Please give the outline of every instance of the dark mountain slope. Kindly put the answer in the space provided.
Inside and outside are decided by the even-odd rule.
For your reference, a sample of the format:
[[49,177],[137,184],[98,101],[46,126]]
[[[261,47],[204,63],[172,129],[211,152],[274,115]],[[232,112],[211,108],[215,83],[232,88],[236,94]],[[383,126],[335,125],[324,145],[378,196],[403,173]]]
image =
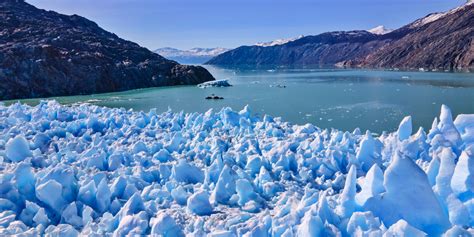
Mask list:
[[392,42],[367,56],[351,63],[353,66],[370,67],[380,67],[384,68],[391,67],[408,68],[413,69],[422,67],[432,69],[453,70],[474,68],[474,4],[469,4],[444,14],[432,14],[405,27],[415,29],[400,39]]
[[124,40],[113,34],[102,29],[95,23],[77,15],[67,16],[51,11],[40,10],[20,0],[1,0],[0,5],[0,99],[10,99],[85,94],[118,91],[140,88],[187,84],[196,84],[214,79],[210,73],[202,67],[184,66],[164,58],[132,42]]

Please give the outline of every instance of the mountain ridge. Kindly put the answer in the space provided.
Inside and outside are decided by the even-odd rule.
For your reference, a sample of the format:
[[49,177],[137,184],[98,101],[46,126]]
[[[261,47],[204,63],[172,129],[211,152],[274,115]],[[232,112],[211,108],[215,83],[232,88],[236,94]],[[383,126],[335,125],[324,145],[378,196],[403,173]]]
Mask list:
[[[326,66],[376,68],[400,68],[408,70],[422,68],[437,70],[469,70],[474,68],[474,6],[472,2],[446,12],[430,14],[398,29],[382,34],[374,34],[366,30],[344,31],[335,31],[305,37],[285,44],[268,47],[250,46],[242,46],[211,59],[206,64],[229,66],[262,66],[266,65],[287,66]],[[435,40],[430,37],[437,36]]]

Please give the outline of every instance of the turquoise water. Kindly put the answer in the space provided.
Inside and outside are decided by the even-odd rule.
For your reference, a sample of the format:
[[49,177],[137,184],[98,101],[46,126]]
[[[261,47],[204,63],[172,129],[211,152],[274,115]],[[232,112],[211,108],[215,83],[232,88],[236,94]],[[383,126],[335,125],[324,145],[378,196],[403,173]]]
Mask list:
[[[357,127],[377,132],[395,130],[403,117],[412,114],[415,129],[419,126],[430,128],[434,117],[438,116],[441,104],[446,104],[452,109],[453,114],[474,113],[474,74],[466,73],[417,72],[323,69],[281,69],[271,70],[227,69],[206,66],[217,79],[227,79],[235,86],[226,88],[211,88],[203,89],[191,86],[143,89],[124,92],[84,96],[59,97],[55,99],[62,103],[88,102],[97,105],[147,111],[152,108],[165,112],[169,107],[172,111],[203,112],[211,108],[218,110],[228,106],[238,111],[248,104],[254,113],[262,115],[267,114],[298,124],[312,123],[323,128],[336,128],[350,131]],[[223,96],[223,100],[205,100],[205,97],[212,94]],[[37,104],[39,99],[21,101],[31,104]]]

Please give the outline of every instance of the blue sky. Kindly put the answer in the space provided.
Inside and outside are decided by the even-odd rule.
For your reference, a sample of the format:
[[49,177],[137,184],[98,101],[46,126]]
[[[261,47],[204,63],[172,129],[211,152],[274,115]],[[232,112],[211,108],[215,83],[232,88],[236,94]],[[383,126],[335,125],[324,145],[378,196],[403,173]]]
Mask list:
[[312,35],[328,31],[360,29],[369,29],[379,25],[384,25],[389,28],[397,28],[430,13],[448,10],[464,3],[464,0],[26,0],[30,3],[40,8],[57,11],[66,14],[77,14],[88,18],[96,22],[102,27],[126,39],[134,41],[152,50],[157,48],[166,46],[187,49],[194,47],[234,47],[301,35]]

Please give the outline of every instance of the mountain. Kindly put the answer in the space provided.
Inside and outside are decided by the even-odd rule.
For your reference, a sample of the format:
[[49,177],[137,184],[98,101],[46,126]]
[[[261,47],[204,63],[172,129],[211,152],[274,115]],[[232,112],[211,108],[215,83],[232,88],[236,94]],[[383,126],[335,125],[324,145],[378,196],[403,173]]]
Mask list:
[[278,39],[273,41],[267,42],[261,42],[254,45],[258,46],[267,47],[279,45],[286,44],[286,43],[294,41],[300,39],[304,37],[305,36],[301,35],[296,37],[284,39]]
[[379,36],[365,31],[339,31],[337,32],[329,32],[314,36],[307,36],[297,40],[280,45],[266,47],[260,46],[242,46],[222,54],[208,61],[207,64],[211,64],[227,66],[253,66],[276,65],[319,65],[323,66],[332,65],[348,59],[354,59],[366,55],[374,49],[385,45],[387,39],[383,39],[377,40]]
[[168,47],[164,47],[166,48],[161,48],[154,51],[154,52],[159,54],[164,57],[184,64],[201,64],[209,60],[214,57],[223,53],[229,50],[225,48],[194,48],[187,50],[181,50]]
[[340,31],[324,33],[314,36],[307,36],[300,39],[283,44],[269,47],[255,46],[242,46],[222,54],[208,61],[207,64],[230,66],[259,66],[268,65],[291,66],[336,66],[374,68],[391,68],[414,69],[421,68],[443,70],[467,70],[474,69],[474,4],[470,2],[462,6],[447,12],[431,14],[412,23],[393,31],[388,32],[384,27],[378,27],[368,31]]
[[185,66],[166,59],[132,42],[124,40],[112,33],[105,31],[95,23],[85,18],[75,15],[68,16],[51,11],[41,10],[21,0],[1,0],[0,5],[0,100],[13,99],[73,95],[120,91],[139,88],[187,84],[197,84],[214,79],[208,71],[201,67]]

